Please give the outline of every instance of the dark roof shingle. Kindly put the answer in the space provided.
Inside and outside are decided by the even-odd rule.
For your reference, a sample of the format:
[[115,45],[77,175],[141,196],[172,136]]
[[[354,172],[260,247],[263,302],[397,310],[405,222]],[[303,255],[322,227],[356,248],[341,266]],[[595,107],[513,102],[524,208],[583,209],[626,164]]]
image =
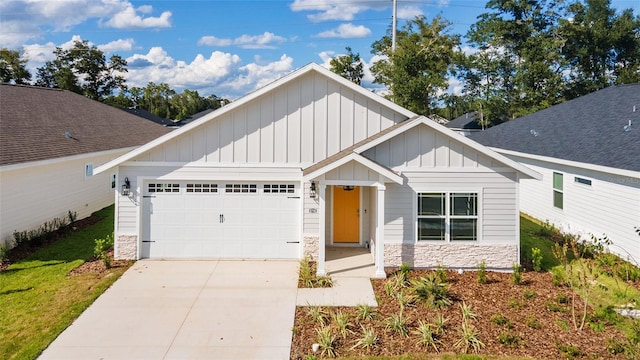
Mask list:
[[[640,84],[629,84],[609,87],[598,91],[496,126],[469,136],[474,140],[486,146],[530,154],[634,171],[640,171]],[[625,130],[631,120],[632,125]]]
[[90,153],[137,146],[141,145],[167,133],[170,129],[108,105],[87,98],[69,91],[31,86],[0,84],[0,165],[8,165]]

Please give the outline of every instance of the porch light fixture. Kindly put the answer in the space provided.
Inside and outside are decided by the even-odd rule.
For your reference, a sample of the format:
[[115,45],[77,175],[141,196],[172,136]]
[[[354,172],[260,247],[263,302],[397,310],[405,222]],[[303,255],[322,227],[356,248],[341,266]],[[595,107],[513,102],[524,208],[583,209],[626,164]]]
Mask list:
[[355,187],[350,185],[346,185],[342,187],[344,191],[350,191],[354,190]]
[[310,184],[310,198],[311,198],[315,199],[317,195],[316,188],[316,183],[312,181]]
[[130,182],[127,176],[126,178],[125,176],[124,183],[122,186],[122,188],[121,195],[125,196],[129,196],[130,194]]

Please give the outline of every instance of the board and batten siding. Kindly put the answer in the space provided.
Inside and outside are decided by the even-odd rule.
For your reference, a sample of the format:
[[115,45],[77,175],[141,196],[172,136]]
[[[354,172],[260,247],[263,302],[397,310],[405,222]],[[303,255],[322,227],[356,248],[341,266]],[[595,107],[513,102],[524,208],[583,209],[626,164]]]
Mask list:
[[412,243],[416,242],[416,212],[417,192],[432,191],[479,191],[480,200],[479,218],[481,227],[479,243],[508,244],[517,244],[518,234],[517,186],[518,180],[515,171],[464,145],[455,138],[439,133],[424,125],[420,125],[366,151],[364,155],[381,164],[401,173],[406,180],[403,185],[387,184],[385,195],[385,242]]
[[[563,231],[579,235],[585,239],[590,239],[592,234],[598,237],[606,236],[614,243],[610,250],[626,259],[630,254],[636,262],[640,262],[640,238],[633,228],[640,226],[640,178],[627,177],[576,167],[550,163],[521,157],[509,156],[543,175],[543,180],[521,180],[520,189],[520,210],[542,221],[548,221]],[[563,209],[555,208],[553,204],[553,172],[563,173]],[[591,180],[591,185],[582,184],[575,181],[575,177]]]
[[85,177],[85,164],[92,164],[94,168],[124,154],[125,150],[110,152],[106,154],[93,154],[65,159],[57,159],[40,165],[19,167],[15,169],[4,170],[0,171],[0,196],[2,200],[0,206],[0,244],[13,240],[13,232],[34,229],[55,218],[68,218],[68,211],[76,212],[78,220],[84,218],[114,202],[114,191],[111,187],[111,177],[115,170],[90,177]]
[[342,150],[401,121],[406,120],[406,116],[391,110],[377,102],[364,96],[321,75],[310,73],[283,85],[227,113],[223,114],[136,158],[135,161],[194,162],[233,164],[243,163],[256,164],[299,164],[306,167],[337,153]]

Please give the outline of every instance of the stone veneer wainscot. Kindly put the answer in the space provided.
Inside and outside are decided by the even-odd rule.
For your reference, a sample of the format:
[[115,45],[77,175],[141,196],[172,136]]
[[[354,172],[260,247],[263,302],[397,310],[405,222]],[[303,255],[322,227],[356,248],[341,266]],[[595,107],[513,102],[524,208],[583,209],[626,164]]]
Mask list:
[[475,268],[484,260],[487,264],[491,264],[491,269],[511,269],[513,264],[518,262],[517,254],[519,250],[517,245],[509,244],[493,244],[489,245],[469,244],[456,244],[452,243],[442,244],[432,244],[420,243],[418,244],[385,244],[385,249],[384,254],[386,267],[397,267],[405,263],[417,268],[434,268],[438,266],[443,266],[449,268]]

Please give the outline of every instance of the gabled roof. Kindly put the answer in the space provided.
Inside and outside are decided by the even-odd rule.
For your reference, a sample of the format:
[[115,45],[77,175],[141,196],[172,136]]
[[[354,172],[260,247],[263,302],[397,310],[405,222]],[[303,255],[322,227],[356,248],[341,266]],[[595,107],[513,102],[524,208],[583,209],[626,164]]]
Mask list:
[[[482,145],[465,137],[461,136],[424,116],[415,116],[386,129],[338,153],[303,170],[303,176],[306,178],[312,178],[332,169],[332,163],[335,163],[354,154],[360,154],[386,141],[419,125],[423,124],[438,132],[456,140],[486,156],[504,164],[529,177],[536,179],[542,179],[541,174],[506,157],[489,149]],[[376,163],[375,164],[394,174],[392,170]],[[391,180],[396,181],[390,176],[383,174]]]
[[483,128],[478,124],[477,119],[479,118],[479,114],[475,111],[466,113],[452,120],[445,124],[446,127],[452,129],[470,129],[474,130]]
[[224,115],[273,90],[309,73],[315,72],[329,78],[338,83],[342,86],[350,89],[367,98],[377,102],[390,109],[404,115],[408,118],[415,116],[413,112],[403,108],[392,102],[346,79],[315,63],[311,63],[245,96],[195,120],[172,132],[160,138],[154,140],[104,165],[94,169],[94,173],[100,173],[134,158],[139,155],[144,153],[189,131],[216,118]]
[[111,150],[135,147],[167,133],[170,129],[153,123],[121,110],[68,91],[56,89],[19,85],[0,84],[0,166],[16,164]]
[[609,87],[540,111],[530,115],[516,119],[474,134],[470,138],[487,146],[520,154],[524,156],[531,155],[564,160],[576,163],[589,164],[624,170],[640,172],[640,84],[629,84]]
[[130,108],[128,109],[123,109],[124,111],[137,116],[145,119],[164,126],[171,126],[175,127],[178,125],[172,121],[168,119],[163,118],[152,113],[144,109],[136,108]]

